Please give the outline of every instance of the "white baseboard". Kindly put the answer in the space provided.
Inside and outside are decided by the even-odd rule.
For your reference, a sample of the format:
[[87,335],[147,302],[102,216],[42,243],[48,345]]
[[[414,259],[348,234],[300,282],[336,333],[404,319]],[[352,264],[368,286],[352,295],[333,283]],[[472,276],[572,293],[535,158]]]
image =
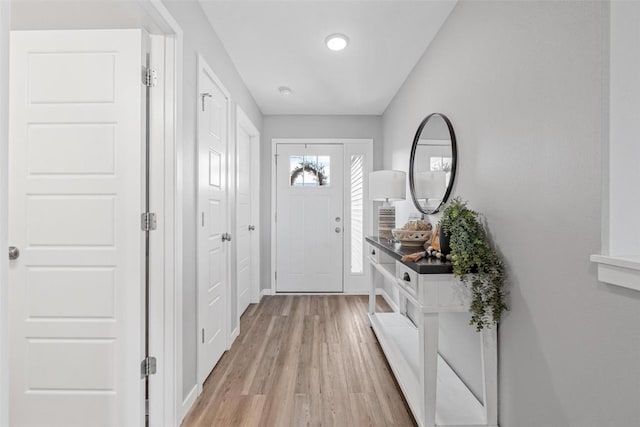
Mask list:
[[227,350],[229,350],[233,344],[236,338],[239,336],[240,332],[240,326],[238,325],[231,333],[229,337],[229,341],[228,345]]
[[369,295],[369,291],[368,289],[364,289],[362,290],[348,290],[343,292],[344,295]]
[[193,387],[185,399],[182,404],[180,418],[180,425],[192,407],[197,399],[198,395],[198,386],[196,383]]
[[384,288],[378,288],[377,287],[376,292],[377,295],[381,295],[388,305],[392,308],[394,312],[398,312],[399,311],[398,306],[394,300],[388,294]]
[[263,289],[261,290],[259,298],[260,300],[261,301],[264,296],[268,295],[272,295],[272,293],[271,289],[267,288],[268,289]]
[[331,292],[278,292],[274,295],[283,296],[326,296],[347,295],[351,295],[349,296],[358,295],[369,295],[369,290],[352,290],[354,291]]

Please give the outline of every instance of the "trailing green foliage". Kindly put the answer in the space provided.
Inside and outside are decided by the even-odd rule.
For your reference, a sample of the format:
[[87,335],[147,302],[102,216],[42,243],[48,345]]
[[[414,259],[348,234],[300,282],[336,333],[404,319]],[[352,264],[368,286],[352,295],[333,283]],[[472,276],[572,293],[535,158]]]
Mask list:
[[499,321],[503,312],[507,307],[504,301],[505,297],[503,289],[505,280],[504,266],[502,260],[490,244],[483,226],[478,219],[479,214],[467,207],[467,203],[457,196],[447,206],[440,221],[440,225],[449,238],[453,264],[453,274],[469,287],[472,293],[472,300],[470,308],[471,317],[470,322],[479,331]]

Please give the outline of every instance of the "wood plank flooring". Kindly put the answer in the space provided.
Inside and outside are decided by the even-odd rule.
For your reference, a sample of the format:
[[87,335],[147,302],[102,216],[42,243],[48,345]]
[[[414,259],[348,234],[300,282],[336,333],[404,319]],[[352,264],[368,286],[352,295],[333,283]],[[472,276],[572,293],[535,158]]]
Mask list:
[[[412,426],[416,425],[382,353],[367,319],[368,298],[364,296],[274,296],[264,297],[260,304],[250,306],[241,319],[241,333],[230,350],[222,358],[205,383],[203,392],[183,423],[183,427],[221,427],[250,426],[281,427],[316,426]],[[389,307],[382,299],[378,299],[379,311],[390,311]]]

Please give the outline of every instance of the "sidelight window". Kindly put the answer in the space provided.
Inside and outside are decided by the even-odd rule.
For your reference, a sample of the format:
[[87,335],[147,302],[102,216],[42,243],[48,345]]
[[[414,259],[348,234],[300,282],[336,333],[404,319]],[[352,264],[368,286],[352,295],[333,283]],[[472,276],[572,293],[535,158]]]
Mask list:
[[350,203],[351,249],[351,273],[363,273],[363,268],[364,210],[364,172],[363,174],[364,159],[364,155],[351,155],[350,178]]

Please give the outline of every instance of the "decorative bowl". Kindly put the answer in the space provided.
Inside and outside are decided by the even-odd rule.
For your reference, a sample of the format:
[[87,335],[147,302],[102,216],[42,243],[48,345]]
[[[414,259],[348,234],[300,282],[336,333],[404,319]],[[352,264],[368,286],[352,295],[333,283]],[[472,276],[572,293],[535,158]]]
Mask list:
[[425,242],[431,238],[432,234],[432,230],[424,231],[416,231],[401,229],[393,229],[392,234],[395,239],[399,240],[404,247],[421,248]]

